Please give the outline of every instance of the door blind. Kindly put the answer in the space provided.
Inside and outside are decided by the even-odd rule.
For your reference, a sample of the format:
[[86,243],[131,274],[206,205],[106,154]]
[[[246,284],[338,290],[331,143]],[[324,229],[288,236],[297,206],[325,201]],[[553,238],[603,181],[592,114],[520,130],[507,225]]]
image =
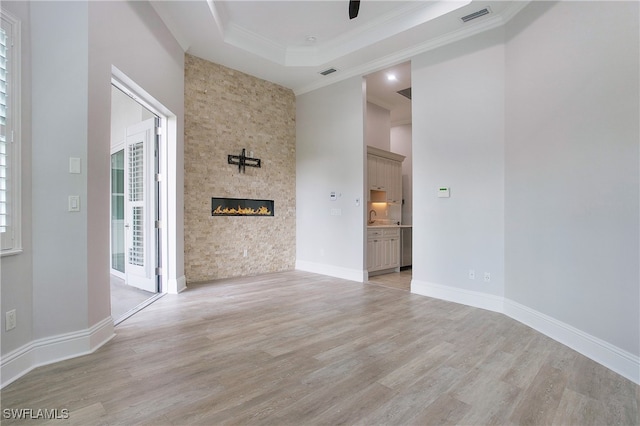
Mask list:
[[129,253],[129,263],[133,265],[144,266],[144,210],[142,206],[138,206],[132,208],[132,241]]
[[8,37],[5,29],[0,29],[0,233],[2,233],[3,245],[3,249],[9,239],[7,233],[10,227],[9,204],[9,175],[10,160],[9,162],[10,148],[7,138],[7,123],[8,119],[7,112],[7,101],[8,95],[7,91],[8,79],[7,67],[8,63]]
[[139,142],[129,146],[129,201],[135,202],[136,201],[144,201],[144,142]]
[[144,142],[142,141],[129,145],[128,167],[129,183],[129,201],[134,204],[132,206],[131,229],[131,245],[129,249],[129,263],[133,265],[144,266]]

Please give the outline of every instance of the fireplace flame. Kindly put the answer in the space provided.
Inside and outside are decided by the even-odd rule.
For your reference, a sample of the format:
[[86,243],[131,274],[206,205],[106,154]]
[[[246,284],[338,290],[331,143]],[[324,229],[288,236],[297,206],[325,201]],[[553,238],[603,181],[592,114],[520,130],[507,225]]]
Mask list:
[[231,208],[227,207],[223,208],[220,204],[213,212],[214,215],[264,215],[268,216],[272,215],[271,211],[265,206],[261,206],[257,209],[249,207],[245,207]]

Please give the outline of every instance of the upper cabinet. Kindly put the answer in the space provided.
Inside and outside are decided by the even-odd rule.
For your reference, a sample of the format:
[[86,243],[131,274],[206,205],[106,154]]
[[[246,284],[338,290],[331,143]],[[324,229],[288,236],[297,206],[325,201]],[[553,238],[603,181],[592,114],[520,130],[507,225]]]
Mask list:
[[388,184],[387,197],[387,202],[392,203],[400,204],[402,201],[402,171],[401,162],[396,161],[392,160],[388,160],[387,169],[387,180]]
[[389,161],[384,158],[369,154],[368,155],[367,167],[368,173],[368,179],[369,189],[381,191],[386,191],[386,166],[385,162]]
[[402,201],[402,161],[406,158],[402,155],[379,149],[368,145],[367,150],[367,177],[369,192],[369,201],[379,201],[400,204]]

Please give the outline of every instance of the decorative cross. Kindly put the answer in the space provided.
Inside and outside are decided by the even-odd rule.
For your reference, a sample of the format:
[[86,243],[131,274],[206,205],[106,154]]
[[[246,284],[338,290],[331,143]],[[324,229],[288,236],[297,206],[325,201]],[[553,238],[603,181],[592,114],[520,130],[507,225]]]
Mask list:
[[240,156],[234,155],[228,155],[228,164],[238,165],[239,172],[245,172],[245,166],[255,167],[260,168],[261,166],[261,160],[257,158],[246,157],[246,150],[243,148]]

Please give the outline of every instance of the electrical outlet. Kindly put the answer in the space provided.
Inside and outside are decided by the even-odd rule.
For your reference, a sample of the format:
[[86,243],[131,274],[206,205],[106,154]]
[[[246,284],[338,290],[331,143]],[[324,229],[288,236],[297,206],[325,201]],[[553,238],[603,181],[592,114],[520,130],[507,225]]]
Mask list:
[[15,328],[17,323],[16,316],[16,311],[14,308],[13,310],[7,311],[5,315],[5,327],[6,331],[8,331]]
[[248,255],[248,250],[245,248],[243,251],[243,257],[247,257]]
[[484,282],[490,282],[491,278],[490,274],[489,272],[485,272],[484,275]]
[[474,280],[475,278],[475,271],[473,270],[469,270],[468,274],[468,278],[471,280]]

